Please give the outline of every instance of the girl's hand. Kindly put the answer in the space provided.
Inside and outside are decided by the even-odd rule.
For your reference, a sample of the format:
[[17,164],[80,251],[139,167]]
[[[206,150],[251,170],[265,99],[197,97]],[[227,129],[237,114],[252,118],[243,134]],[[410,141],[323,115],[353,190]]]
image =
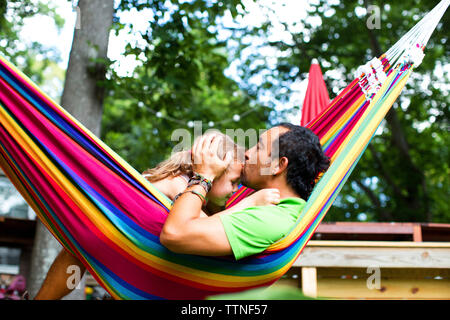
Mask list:
[[219,176],[225,171],[232,159],[232,153],[230,152],[226,153],[225,158],[221,160],[218,155],[218,149],[224,142],[222,137],[216,134],[206,134],[199,139],[194,145],[192,149],[193,163],[193,171],[212,181]]
[[279,190],[274,188],[269,188],[271,189],[263,189],[256,192],[246,198],[245,200],[248,200],[252,206],[262,206],[275,205],[279,203],[280,201],[280,194]]

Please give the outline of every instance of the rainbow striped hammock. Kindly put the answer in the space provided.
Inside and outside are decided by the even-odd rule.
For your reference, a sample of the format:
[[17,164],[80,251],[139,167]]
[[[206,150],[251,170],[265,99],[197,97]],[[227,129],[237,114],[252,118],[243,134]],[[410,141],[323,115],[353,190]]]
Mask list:
[[[171,253],[161,245],[158,236],[171,207],[171,202],[112,150],[63,109],[37,88],[35,84],[4,59],[0,58],[0,117],[1,167],[44,224],[67,250],[80,259],[95,278],[115,299],[200,299],[213,294],[240,291],[273,283],[287,271],[298,257],[335,199],[389,109],[400,93],[416,64],[420,63],[423,49],[450,1],[445,0],[429,13],[391,49],[378,59],[374,59],[358,70],[358,77],[334,99],[326,109],[308,125],[320,138],[327,155],[333,160],[330,168],[320,179],[292,231],[261,254],[236,261],[230,257],[206,257]],[[231,200],[230,206],[250,191],[243,188]]]

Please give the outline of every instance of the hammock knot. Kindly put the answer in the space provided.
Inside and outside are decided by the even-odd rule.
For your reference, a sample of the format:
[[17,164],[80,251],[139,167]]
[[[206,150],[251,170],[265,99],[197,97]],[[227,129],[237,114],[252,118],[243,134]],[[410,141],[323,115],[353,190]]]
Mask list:
[[414,64],[415,67],[419,66],[422,62],[425,55],[419,45],[417,45],[408,49],[405,53],[400,61],[405,64],[410,64],[408,63]]
[[386,79],[386,74],[383,69],[383,65],[381,61],[377,58],[373,58],[373,59],[364,65],[359,67],[356,72],[356,77],[360,78],[359,84],[366,97],[369,99],[379,90]]

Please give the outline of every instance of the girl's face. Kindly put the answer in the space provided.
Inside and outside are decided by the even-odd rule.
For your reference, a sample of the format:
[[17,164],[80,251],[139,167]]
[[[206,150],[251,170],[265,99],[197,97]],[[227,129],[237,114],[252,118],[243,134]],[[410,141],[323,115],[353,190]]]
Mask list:
[[224,206],[233,193],[237,191],[240,183],[240,177],[243,166],[243,164],[238,162],[232,162],[229,166],[227,170],[219,177],[215,179],[212,185],[211,189],[207,195],[209,201],[215,204],[220,206]]

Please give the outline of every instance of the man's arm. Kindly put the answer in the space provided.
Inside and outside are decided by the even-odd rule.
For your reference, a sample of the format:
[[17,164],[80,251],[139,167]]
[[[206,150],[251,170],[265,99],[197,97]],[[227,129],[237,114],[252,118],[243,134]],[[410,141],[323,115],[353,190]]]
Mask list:
[[[220,256],[232,254],[232,250],[219,216],[199,217],[199,213],[202,203],[199,197],[192,193],[185,193],[177,199],[172,208],[160,235],[160,240],[162,244],[170,250],[177,253],[204,255],[205,256]],[[186,190],[192,190],[204,194],[207,194],[201,186],[191,186]]]
[[68,288],[67,284],[67,280],[70,275],[67,272],[69,266],[74,265],[78,266],[81,271],[83,275],[86,269],[82,263],[68,252],[64,248],[58,255],[53,263],[50,268],[44,281],[42,286],[34,299],[37,300],[58,300],[69,294],[72,290]]

